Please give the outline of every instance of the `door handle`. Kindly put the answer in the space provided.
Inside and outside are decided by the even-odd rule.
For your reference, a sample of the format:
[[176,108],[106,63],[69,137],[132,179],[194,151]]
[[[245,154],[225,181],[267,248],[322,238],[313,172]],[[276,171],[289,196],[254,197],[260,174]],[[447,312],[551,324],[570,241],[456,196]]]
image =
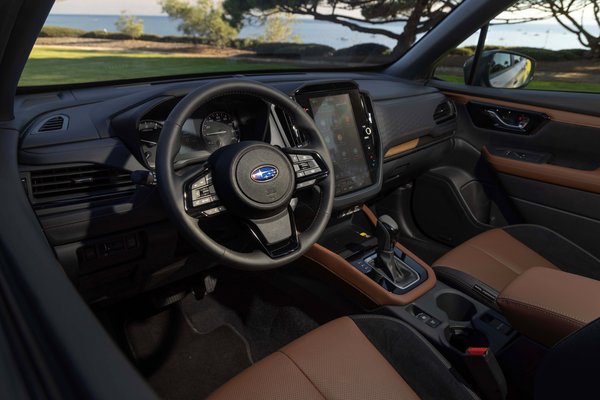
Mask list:
[[501,127],[507,129],[515,130],[525,132],[530,120],[528,119],[518,123],[514,124],[508,123],[501,118],[496,112],[492,110],[486,109],[485,111],[492,120]]

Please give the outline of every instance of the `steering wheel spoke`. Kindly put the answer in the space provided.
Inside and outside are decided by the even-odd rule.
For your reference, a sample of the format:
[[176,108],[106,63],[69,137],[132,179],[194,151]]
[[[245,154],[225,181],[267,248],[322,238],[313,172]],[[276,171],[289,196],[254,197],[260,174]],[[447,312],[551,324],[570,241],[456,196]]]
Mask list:
[[294,218],[292,210],[289,207],[280,213],[268,218],[258,219],[247,219],[245,221],[251,232],[257,241],[262,251],[273,259],[288,255],[298,250],[300,246]]
[[286,148],[284,151],[292,163],[295,172],[296,182],[295,192],[312,187],[318,182],[329,176],[329,170],[320,153],[314,150],[308,149]]
[[212,173],[207,164],[200,166],[196,165],[187,167],[180,170],[176,179],[183,193],[184,208],[187,214],[195,218],[211,217],[220,214],[226,210],[216,193],[212,180]]

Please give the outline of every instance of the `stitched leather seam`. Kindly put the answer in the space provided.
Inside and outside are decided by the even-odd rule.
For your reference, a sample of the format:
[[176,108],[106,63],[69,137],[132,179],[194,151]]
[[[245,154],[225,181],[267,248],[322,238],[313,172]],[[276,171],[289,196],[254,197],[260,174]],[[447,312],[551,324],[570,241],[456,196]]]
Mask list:
[[500,259],[496,256],[495,255],[488,252],[484,249],[477,246],[471,243],[467,242],[464,244],[486,255],[499,263],[507,268],[513,272],[517,275],[520,275],[522,272],[516,270],[508,263]]
[[287,359],[289,359],[298,370],[310,383],[321,396],[323,399],[327,400],[327,398],[315,384],[306,374],[300,367],[288,354],[281,350],[277,352],[280,353],[284,355]]
[[497,298],[497,303],[511,303],[516,306],[535,310],[564,321],[576,326],[578,329],[588,323],[582,318],[578,318],[571,315],[570,314],[547,307],[535,304],[531,304],[511,299],[505,297]]

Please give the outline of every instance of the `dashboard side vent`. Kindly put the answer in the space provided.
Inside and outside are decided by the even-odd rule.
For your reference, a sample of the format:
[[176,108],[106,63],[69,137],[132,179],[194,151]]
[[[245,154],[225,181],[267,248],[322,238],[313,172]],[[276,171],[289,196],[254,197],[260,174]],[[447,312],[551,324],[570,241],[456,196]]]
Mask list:
[[454,104],[451,100],[446,100],[438,105],[434,111],[433,118],[436,124],[438,125],[456,118],[456,109]]
[[294,147],[300,147],[305,146],[307,142],[306,138],[302,132],[295,127],[290,116],[280,107],[274,106],[277,117],[279,120],[291,146]]
[[48,169],[31,172],[31,194],[36,203],[72,201],[105,197],[124,192],[134,190],[135,186],[131,180],[129,172],[97,165],[87,165],[85,166]]
[[46,119],[40,124],[38,129],[34,132],[39,133],[66,130],[68,123],[68,118],[62,115],[58,115]]

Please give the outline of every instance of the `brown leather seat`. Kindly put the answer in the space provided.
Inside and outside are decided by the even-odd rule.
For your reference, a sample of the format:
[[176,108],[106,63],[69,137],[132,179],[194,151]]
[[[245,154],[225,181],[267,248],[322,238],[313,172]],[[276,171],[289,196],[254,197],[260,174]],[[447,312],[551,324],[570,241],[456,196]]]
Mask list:
[[600,260],[562,236],[547,228],[535,225],[516,225],[498,229],[494,229],[476,236],[447,253],[432,265],[439,279],[468,293],[489,304],[494,306],[497,295],[511,282],[526,270],[535,267],[542,267],[560,270],[600,280]]
[[477,397],[452,374],[448,362],[416,332],[402,322],[392,318],[372,316],[357,316],[340,318],[322,326],[300,338],[242,372],[212,394],[209,399],[214,400],[233,399],[238,400],[251,399],[272,400],[279,399],[292,400],[331,399],[356,400],[431,399],[437,398],[452,399],[473,399]]

